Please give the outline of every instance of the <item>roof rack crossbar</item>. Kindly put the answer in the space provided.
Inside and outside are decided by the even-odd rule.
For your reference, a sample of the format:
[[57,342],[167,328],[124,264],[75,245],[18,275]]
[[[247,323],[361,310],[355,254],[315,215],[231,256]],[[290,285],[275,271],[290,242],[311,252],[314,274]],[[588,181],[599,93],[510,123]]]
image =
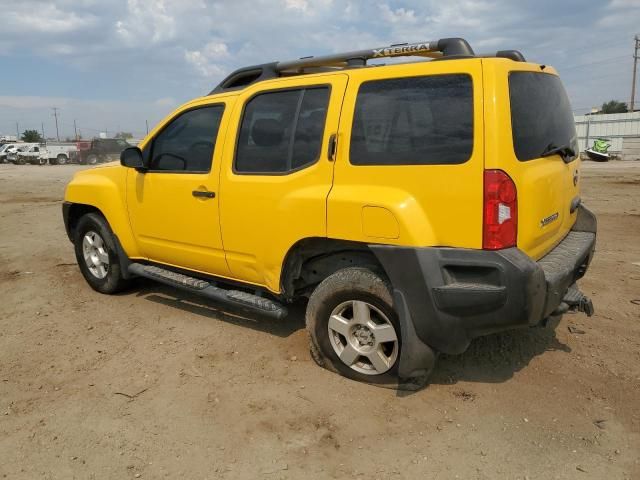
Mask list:
[[329,67],[354,67],[365,66],[367,61],[373,59],[406,56],[418,56],[439,58],[444,57],[474,57],[474,52],[467,41],[461,38],[446,38],[438,40],[409,44],[394,44],[389,46],[314,57],[305,57],[295,60],[245,67],[235,71],[223,80],[211,93],[216,93],[221,91],[243,87],[253,82],[276,77],[284,72],[301,71],[308,68]]

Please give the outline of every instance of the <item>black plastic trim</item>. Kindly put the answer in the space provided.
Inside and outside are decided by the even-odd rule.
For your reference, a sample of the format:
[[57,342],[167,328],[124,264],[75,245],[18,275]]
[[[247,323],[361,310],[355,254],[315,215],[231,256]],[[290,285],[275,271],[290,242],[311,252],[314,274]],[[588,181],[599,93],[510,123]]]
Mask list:
[[73,233],[70,228],[69,221],[71,207],[74,203],[65,201],[62,204],[62,215],[66,233],[70,241],[73,242]]
[[495,251],[439,247],[420,248],[373,244],[369,246],[380,262],[393,287],[395,308],[398,313],[402,331],[415,332],[416,339],[405,339],[404,332],[400,364],[403,375],[408,376],[410,372],[420,370],[421,366],[418,362],[428,347],[438,352],[453,354],[463,353],[473,338],[496,332],[539,325],[560,306],[569,287],[586,272],[595,250],[595,216],[584,207],[580,205],[575,229],[553,250],[537,263],[516,247]]

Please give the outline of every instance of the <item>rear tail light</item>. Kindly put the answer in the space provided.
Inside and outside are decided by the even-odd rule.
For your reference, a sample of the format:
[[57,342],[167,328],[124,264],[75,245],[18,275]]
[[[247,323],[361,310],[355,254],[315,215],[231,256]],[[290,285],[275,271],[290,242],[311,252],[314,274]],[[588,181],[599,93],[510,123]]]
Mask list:
[[504,172],[500,170],[484,170],[484,203],[483,232],[483,249],[496,250],[516,246],[517,236],[517,194],[516,187],[512,179]]

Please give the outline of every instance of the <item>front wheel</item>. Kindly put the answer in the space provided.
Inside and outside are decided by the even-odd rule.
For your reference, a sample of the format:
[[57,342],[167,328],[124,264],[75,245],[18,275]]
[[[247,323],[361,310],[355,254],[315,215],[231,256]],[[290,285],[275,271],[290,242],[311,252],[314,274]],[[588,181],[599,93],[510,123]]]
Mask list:
[[401,346],[400,324],[393,307],[391,290],[387,280],[382,276],[367,268],[355,267],[339,270],[320,283],[311,296],[307,307],[306,322],[313,358],[321,366],[352,379],[370,383],[394,384],[398,381],[397,372]]
[[94,154],[89,154],[86,159],[86,163],[90,165],[94,165],[98,163],[98,156]]
[[115,238],[107,222],[100,214],[90,213],[81,217],[76,228],[74,238],[74,245],[76,258],[81,271],[85,279],[94,290],[107,294],[112,294],[122,290],[128,286],[129,282],[123,277],[118,255]]

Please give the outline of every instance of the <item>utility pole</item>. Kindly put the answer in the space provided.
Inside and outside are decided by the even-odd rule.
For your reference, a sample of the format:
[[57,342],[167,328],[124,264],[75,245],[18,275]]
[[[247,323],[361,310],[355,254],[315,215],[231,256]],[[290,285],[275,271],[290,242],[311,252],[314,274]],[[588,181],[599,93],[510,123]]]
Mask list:
[[42,121],[41,125],[42,131],[42,138],[44,142],[46,139],[44,129],[44,124]]
[[74,127],[75,139],[77,142],[78,138],[78,135],[76,123],[76,121],[74,118]]
[[145,120],[146,126],[146,132],[148,136],[149,133],[149,129],[148,120]]
[[633,67],[632,84],[631,93],[630,108],[630,112],[634,112],[635,102],[636,75],[637,75],[638,52],[640,48],[640,37],[637,35],[635,35],[634,40],[634,57],[633,55],[634,61]]
[[19,140],[20,139],[19,126],[18,122],[16,122],[16,126],[17,140]]
[[52,107],[54,113],[53,114],[54,118],[55,116],[56,132],[57,141],[59,142],[60,140],[58,126],[58,107]]

